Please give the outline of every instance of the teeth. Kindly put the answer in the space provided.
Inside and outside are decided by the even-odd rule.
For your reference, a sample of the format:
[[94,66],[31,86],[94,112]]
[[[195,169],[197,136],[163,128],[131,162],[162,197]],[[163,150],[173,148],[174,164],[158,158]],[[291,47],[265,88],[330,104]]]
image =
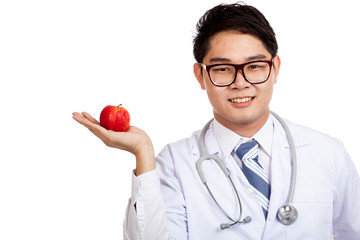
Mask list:
[[230,99],[231,102],[236,103],[242,103],[250,101],[254,98],[252,97],[246,97],[244,98],[240,98]]

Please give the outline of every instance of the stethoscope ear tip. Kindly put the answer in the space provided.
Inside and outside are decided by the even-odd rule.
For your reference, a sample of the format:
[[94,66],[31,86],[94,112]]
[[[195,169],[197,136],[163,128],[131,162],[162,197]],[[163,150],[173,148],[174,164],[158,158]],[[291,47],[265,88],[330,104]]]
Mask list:
[[251,222],[252,218],[249,216],[248,216],[244,218],[243,221],[244,223],[248,223]]
[[249,216],[245,217],[242,221],[237,221],[231,224],[227,223],[224,223],[220,225],[221,230],[227,229],[228,228],[234,225],[239,223],[243,223],[245,224],[251,222],[252,218]]
[[226,229],[230,227],[230,224],[228,223],[224,223],[220,225],[221,230],[222,230]]

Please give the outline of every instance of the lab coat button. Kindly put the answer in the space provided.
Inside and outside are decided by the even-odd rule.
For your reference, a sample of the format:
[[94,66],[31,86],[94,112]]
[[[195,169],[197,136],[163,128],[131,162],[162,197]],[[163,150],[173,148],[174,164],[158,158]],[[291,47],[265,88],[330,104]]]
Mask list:
[[248,187],[245,191],[245,196],[250,197],[252,197],[254,192],[253,189],[249,188]]

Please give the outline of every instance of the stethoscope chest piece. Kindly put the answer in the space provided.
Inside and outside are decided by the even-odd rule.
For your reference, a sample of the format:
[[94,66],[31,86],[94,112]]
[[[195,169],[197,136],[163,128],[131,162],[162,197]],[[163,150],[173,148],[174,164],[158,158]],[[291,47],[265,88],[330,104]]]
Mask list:
[[285,225],[290,225],[294,223],[297,219],[298,215],[296,208],[290,205],[282,205],[279,209],[277,215],[278,218],[281,223]]

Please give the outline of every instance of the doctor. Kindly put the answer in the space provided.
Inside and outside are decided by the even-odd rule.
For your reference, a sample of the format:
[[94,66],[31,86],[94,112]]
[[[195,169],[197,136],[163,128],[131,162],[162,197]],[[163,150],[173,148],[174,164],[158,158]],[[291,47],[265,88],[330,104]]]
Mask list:
[[[201,156],[199,145],[200,131],[196,132],[189,138],[167,145],[155,160],[153,147],[150,139],[145,132],[133,126],[125,133],[115,133],[101,128],[96,120],[87,113],[74,113],[73,118],[85,126],[108,146],[128,151],[136,155],[136,167],[133,178],[133,189],[124,222],[124,239],[242,239],[311,240],[340,239],[353,240],[360,239],[360,179],[355,167],[340,141],[308,128],[289,122],[287,125],[293,137],[297,159],[295,189],[291,205],[299,212],[294,223],[287,225],[280,222],[278,216],[278,208],[287,203],[292,175],[293,166],[291,159],[290,145],[283,127],[278,120],[270,113],[269,105],[280,68],[281,63],[277,51],[277,44],[274,31],[265,18],[258,10],[250,6],[240,4],[218,5],[204,14],[198,23],[197,28],[198,33],[194,40],[194,53],[197,63],[194,64],[194,74],[201,88],[206,91],[213,109],[214,119],[204,131],[204,145],[208,154],[218,157],[230,173],[231,179],[225,176],[215,160],[204,160],[201,167],[207,181],[207,188],[201,180],[196,165]],[[252,168],[257,168],[261,181],[254,180]]]

